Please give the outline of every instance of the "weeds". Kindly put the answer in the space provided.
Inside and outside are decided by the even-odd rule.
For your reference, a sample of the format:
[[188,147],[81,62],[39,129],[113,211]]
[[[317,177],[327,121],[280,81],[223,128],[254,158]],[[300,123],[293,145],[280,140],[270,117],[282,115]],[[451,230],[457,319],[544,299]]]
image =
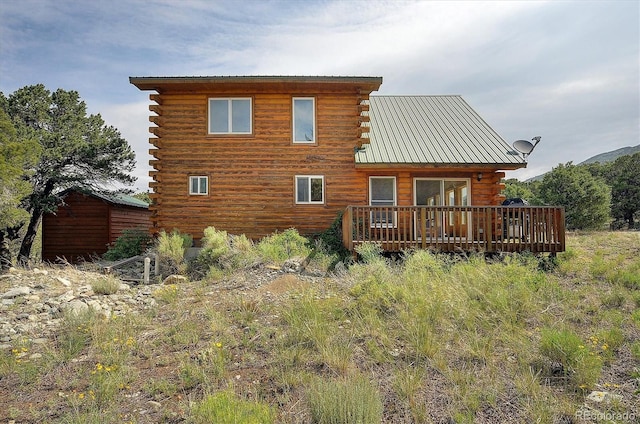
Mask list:
[[178,290],[177,285],[173,284],[168,284],[170,285],[165,285],[155,290],[152,294],[155,299],[168,304],[172,304],[176,302],[178,298]]
[[271,407],[264,403],[240,399],[235,393],[228,391],[224,391],[206,397],[191,408],[191,416],[195,423],[208,424],[208,423],[231,424],[269,424],[275,422],[275,412]]
[[121,284],[120,280],[115,277],[116,276],[108,275],[91,282],[91,286],[93,291],[97,294],[109,295],[114,294],[119,290]]
[[554,364],[560,365],[553,365],[552,374],[565,379],[574,390],[586,390],[592,388],[599,378],[603,363],[602,359],[599,355],[598,337],[591,337],[588,344],[572,331],[567,329],[560,329],[546,328],[541,330],[540,352]]
[[356,424],[379,423],[382,418],[382,401],[378,390],[369,380],[362,376],[357,375],[334,380],[325,380],[319,379],[313,382],[309,390],[308,400],[310,407],[312,422],[316,424]]
[[[296,234],[271,238],[261,249],[244,238],[209,229],[208,271],[224,281],[196,281],[146,288],[158,303],[146,313],[119,315],[106,319],[92,311],[60,317],[60,327],[51,346],[43,346],[28,339],[10,341],[11,346],[0,353],[0,388],[9,400],[1,400],[0,421],[117,422],[383,422],[568,422],[593,388],[624,396],[606,407],[620,412],[635,407],[638,372],[628,360],[640,361],[640,293],[634,280],[639,262],[631,251],[624,254],[630,235],[569,236],[570,249],[558,257],[557,267],[543,270],[533,255],[507,255],[493,262],[476,255],[460,258],[438,255],[425,251],[405,251],[401,260],[393,262],[382,256],[376,244],[359,247],[361,260],[337,277],[313,278],[293,290],[265,291],[247,286],[240,292],[227,290],[231,270],[262,258],[303,257],[310,245]],[[331,254],[316,244],[318,264],[328,263]],[[35,404],[27,406],[20,396],[27,392]],[[17,324],[29,324],[25,316]]]

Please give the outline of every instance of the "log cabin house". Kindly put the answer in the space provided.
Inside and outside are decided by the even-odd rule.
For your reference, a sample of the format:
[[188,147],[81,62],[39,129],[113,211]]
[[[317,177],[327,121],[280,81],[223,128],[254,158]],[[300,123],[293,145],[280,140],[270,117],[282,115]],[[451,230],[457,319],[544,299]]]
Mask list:
[[386,250],[397,251],[408,248],[433,248],[445,251],[467,250],[555,252],[564,250],[564,212],[562,208],[522,206],[514,207],[501,206],[504,171],[526,167],[526,160],[507,143],[458,95],[430,96],[371,96],[383,83],[380,77],[268,76],[205,76],[197,77],[131,77],[129,81],[139,89],[151,91],[151,139],[152,215],[153,231],[177,229],[193,236],[197,243],[207,225],[256,239],[294,226],[302,235],[324,231],[342,213],[343,242],[349,250],[366,241],[379,242]]
[[89,260],[94,256],[104,254],[112,243],[127,229],[136,229],[149,230],[151,226],[149,204],[133,197],[121,194],[107,195],[100,193],[89,193],[73,189],[69,189],[62,192],[60,196],[63,200],[55,213],[47,213],[43,215],[42,232],[42,260],[53,262],[63,258],[70,263],[75,263],[82,260]]

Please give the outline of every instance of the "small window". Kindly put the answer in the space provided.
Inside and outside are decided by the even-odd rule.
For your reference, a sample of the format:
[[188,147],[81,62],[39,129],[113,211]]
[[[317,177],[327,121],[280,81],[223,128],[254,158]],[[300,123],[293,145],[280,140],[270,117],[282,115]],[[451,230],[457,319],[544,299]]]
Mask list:
[[208,195],[208,176],[189,176],[189,194],[194,195]]
[[252,134],[252,105],[251,98],[209,98],[209,127],[208,132],[211,134]]
[[315,98],[299,98],[293,98],[293,143],[303,143],[312,144],[316,142],[315,129]]
[[324,176],[296,176],[295,180],[296,200],[296,204],[324,204]]

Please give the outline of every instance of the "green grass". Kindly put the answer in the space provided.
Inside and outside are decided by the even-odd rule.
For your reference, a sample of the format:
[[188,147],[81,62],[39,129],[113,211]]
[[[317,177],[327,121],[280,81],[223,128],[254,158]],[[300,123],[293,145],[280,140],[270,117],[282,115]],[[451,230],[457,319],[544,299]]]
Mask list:
[[212,423],[227,424],[269,424],[275,422],[275,414],[273,408],[266,404],[259,402],[241,399],[234,393],[228,391],[224,391],[206,397],[191,408],[191,416],[192,422],[206,424]]
[[334,380],[319,379],[313,382],[309,388],[308,400],[311,412],[311,422],[317,424],[360,424],[377,423],[381,421],[383,409],[381,396],[373,383],[364,377],[358,375]]

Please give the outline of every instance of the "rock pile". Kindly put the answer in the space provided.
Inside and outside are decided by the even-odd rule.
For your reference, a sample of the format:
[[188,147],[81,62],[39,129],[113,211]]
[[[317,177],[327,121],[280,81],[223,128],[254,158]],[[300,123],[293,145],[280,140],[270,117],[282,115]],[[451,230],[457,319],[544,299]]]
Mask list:
[[80,271],[71,267],[46,270],[37,269],[27,270],[11,268],[8,274],[0,275],[0,349],[8,349],[19,343],[45,343],[54,336],[61,323],[64,313],[79,313],[91,308],[97,313],[107,317],[142,311],[154,306],[157,301],[150,295],[159,285],[147,285],[135,287],[122,283],[115,294],[105,295],[94,293],[91,283],[104,276],[92,272]]
[[[21,343],[30,343],[43,344],[55,338],[65,313],[78,314],[91,308],[98,314],[108,317],[142,312],[157,305],[152,293],[163,284],[183,284],[188,281],[184,276],[170,275],[161,282],[156,278],[157,284],[137,285],[121,283],[116,293],[108,295],[95,293],[92,284],[106,276],[100,273],[80,270],[71,266],[58,268],[44,269],[35,268],[31,270],[11,268],[8,274],[0,275],[0,349],[10,349]],[[256,291],[259,287],[269,288],[271,283],[286,275],[297,274],[298,278],[312,284],[318,283],[324,277],[324,273],[317,270],[306,269],[302,260],[293,259],[286,262],[283,267],[267,266],[260,264],[241,271],[221,281],[215,282],[215,291],[234,291],[241,295]],[[260,290],[260,296],[270,296],[268,291]],[[134,263],[132,269],[139,268]],[[214,292],[208,293],[213,296]]]

